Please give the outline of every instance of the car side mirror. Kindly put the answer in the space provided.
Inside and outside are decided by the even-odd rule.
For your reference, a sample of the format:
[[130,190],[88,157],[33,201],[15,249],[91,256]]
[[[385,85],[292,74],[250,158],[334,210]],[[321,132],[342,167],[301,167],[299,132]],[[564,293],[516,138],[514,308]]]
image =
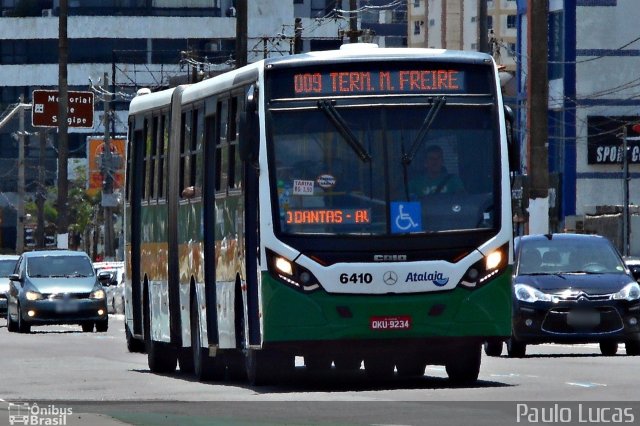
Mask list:
[[12,281],[21,281],[20,276],[17,274],[12,274],[9,276],[9,280]]

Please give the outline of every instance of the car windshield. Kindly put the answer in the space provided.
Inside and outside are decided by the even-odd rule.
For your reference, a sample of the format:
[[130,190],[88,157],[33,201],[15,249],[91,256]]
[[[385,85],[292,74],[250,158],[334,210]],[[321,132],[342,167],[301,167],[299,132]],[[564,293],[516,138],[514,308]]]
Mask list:
[[17,260],[11,259],[2,259],[4,260],[0,260],[0,277],[7,277],[13,273]]
[[27,260],[27,275],[31,277],[88,277],[94,275],[93,267],[88,257],[82,256],[52,256],[32,257]]
[[518,264],[518,275],[543,274],[581,273],[625,273],[624,265],[614,248],[607,240],[599,238],[578,241],[572,240],[560,240],[554,239],[546,240],[522,241],[520,245]]

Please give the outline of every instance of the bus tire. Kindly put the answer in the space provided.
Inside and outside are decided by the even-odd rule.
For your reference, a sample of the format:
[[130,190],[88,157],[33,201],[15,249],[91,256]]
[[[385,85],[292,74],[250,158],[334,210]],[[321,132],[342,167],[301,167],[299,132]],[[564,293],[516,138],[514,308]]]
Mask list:
[[359,357],[348,355],[337,355],[334,359],[334,363],[336,370],[343,371],[357,371],[361,368],[362,361]]
[[421,377],[425,375],[426,362],[417,356],[412,356],[410,357],[404,357],[396,362],[396,369],[399,377]]
[[308,371],[317,372],[325,372],[331,370],[332,363],[332,359],[330,356],[321,354],[315,354],[313,355],[308,355],[304,356],[304,362],[305,366]]
[[478,378],[481,362],[481,344],[475,342],[474,344],[464,347],[459,348],[457,353],[451,355],[445,366],[446,371],[451,382],[458,385],[463,384],[463,385],[472,384],[476,382]]
[[155,341],[150,339],[147,347],[148,365],[152,373],[170,373],[175,372],[177,365],[177,353],[174,347],[173,347],[168,343]]
[[220,380],[224,379],[225,371],[225,365],[220,356],[210,357],[209,352],[207,348],[202,348],[202,338],[201,334],[197,303],[195,293],[191,299],[190,309],[191,337],[191,350],[193,371],[197,380],[202,381]]
[[262,349],[263,350],[248,349],[246,352],[246,368],[248,381],[253,386],[260,386],[274,384],[289,377],[294,368],[294,357],[288,354]]
[[187,374],[191,374],[194,373],[193,355],[192,348],[186,348],[184,347],[179,349],[177,361],[180,372]]
[[153,341],[151,334],[151,327],[150,304],[148,290],[147,288],[143,312],[143,323],[145,343],[145,347],[147,354],[149,368],[152,373],[169,373],[174,372],[177,366],[177,354],[175,349],[168,343]]
[[395,364],[391,358],[380,356],[371,356],[365,358],[364,361],[365,373],[370,379],[384,381],[392,379],[394,375],[394,368]]
[[144,341],[135,338],[132,334],[129,327],[125,321],[125,337],[126,341],[127,349],[130,353],[144,353],[145,349]]

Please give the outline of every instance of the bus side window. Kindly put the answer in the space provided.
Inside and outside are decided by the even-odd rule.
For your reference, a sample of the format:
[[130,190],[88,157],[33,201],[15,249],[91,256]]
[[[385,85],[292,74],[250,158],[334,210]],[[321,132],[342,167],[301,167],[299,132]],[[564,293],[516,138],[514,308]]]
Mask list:
[[150,158],[149,167],[149,190],[151,199],[157,199],[157,176],[156,172],[157,164],[157,143],[159,136],[159,118],[156,114],[152,118],[152,123],[151,142],[149,148],[149,160]]
[[228,99],[218,102],[218,119],[216,147],[216,192],[226,192],[227,186],[228,160],[228,147],[227,143],[228,119]]
[[166,184],[165,180],[166,174],[166,161],[168,141],[168,129],[166,125],[167,120],[166,113],[163,113],[160,118],[159,124],[158,141],[158,156],[157,160],[158,164],[158,198],[163,200],[166,196]]
[[230,99],[229,117],[228,126],[229,158],[228,185],[229,189],[235,189],[238,182],[237,177],[238,170],[237,169],[238,166],[237,161],[238,156],[237,151],[238,140],[237,133],[239,116],[238,111],[238,98],[237,96]]
[[148,118],[144,118],[144,122],[143,139],[145,144],[145,148],[143,152],[142,171],[142,190],[141,199],[146,200],[148,193],[148,178],[147,174],[148,166],[148,148],[150,143],[149,138],[150,138],[148,129],[149,127]]

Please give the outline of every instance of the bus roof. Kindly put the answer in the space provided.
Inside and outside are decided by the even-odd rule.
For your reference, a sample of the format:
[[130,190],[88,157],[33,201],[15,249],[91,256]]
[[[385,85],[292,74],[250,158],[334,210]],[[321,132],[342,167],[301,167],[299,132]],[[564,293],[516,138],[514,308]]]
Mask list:
[[138,113],[164,106],[170,106],[172,94],[175,88],[170,88],[157,92],[149,93],[136,96],[131,102],[129,106],[129,115]]
[[271,65],[289,65],[307,63],[340,62],[346,62],[376,60],[438,60],[458,62],[483,62],[492,61],[492,57],[487,54],[474,51],[469,51],[423,48],[379,48],[375,45],[363,43],[356,44],[344,44],[340,50],[310,52],[297,55],[268,59],[264,62]]
[[[182,95],[182,104],[188,103],[231,88],[251,80],[257,80],[260,68],[271,66],[281,66],[308,65],[335,62],[352,62],[396,60],[439,60],[455,62],[483,63],[492,62],[492,57],[488,54],[472,51],[420,48],[379,48],[375,45],[364,43],[342,45],[341,50],[319,51],[262,60],[248,65],[187,86]],[[174,88],[163,91],[137,96],[132,100],[129,110],[129,114],[134,114],[161,107],[170,104]]]

